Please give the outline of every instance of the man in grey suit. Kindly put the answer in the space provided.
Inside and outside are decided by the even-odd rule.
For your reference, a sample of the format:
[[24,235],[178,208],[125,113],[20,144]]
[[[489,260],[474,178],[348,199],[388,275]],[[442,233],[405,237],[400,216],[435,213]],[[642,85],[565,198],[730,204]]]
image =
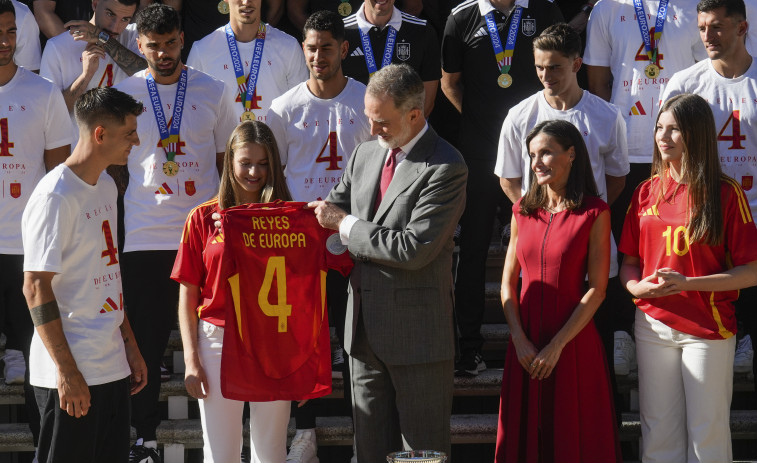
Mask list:
[[404,449],[432,449],[450,453],[450,421],[454,370],[452,257],[454,229],[464,209],[467,168],[460,153],[428,127],[424,118],[424,89],[422,79],[408,65],[388,65],[373,75],[366,89],[365,111],[377,140],[360,144],[353,153],[341,180],[324,201],[310,202],[322,227],[337,230],[356,262],[351,278],[345,330],[345,347],[350,355],[350,362],[357,458],[362,463],[383,463],[388,453]]

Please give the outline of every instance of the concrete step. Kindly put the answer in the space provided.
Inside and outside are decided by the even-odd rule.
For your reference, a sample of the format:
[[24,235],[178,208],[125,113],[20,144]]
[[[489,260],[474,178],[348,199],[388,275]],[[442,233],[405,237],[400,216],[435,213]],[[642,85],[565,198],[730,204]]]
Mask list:
[[[450,425],[452,444],[492,444],[496,442],[498,418],[496,414],[458,414],[452,416]],[[202,448],[202,432],[199,418],[183,420],[164,420],[157,429],[157,439],[163,445],[181,445],[185,448]],[[319,446],[352,445],[353,435],[352,419],[348,417],[319,417],[316,421],[316,430]],[[31,434],[26,424],[12,424],[0,424],[0,452],[16,451],[33,451]],[[757,410],[733,410],[731,414],[731,434],[733,440],[757,440]],[[620,441],[633,442],[641,438],[641,427],[638,413],[622,413],[623,422],[620,431]],[[288,438],[292,438],[295,431],[294,420],[289,423]],[[245,439],[248,438],[249,427],[245,425]],[[132,441],[137,437],[132,429]]]

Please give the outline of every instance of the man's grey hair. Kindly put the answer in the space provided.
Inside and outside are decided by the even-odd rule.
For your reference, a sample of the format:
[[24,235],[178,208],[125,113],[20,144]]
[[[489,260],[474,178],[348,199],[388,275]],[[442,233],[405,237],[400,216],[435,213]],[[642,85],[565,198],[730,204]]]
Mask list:
[[403,113],[406,113],[413,109],[418,109],[422,112],[424,111],[425,91],[422,79],[414,69],[405,64],[390,64],[372,75],[366,89],[366,93],[378,98],[387,96],[393,99],[395,107]]

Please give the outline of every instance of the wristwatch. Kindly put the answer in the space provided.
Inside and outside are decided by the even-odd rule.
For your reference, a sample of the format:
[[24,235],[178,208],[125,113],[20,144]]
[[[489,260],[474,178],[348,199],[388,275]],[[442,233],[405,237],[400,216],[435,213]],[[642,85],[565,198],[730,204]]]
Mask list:
[[593,8],[593,5],[588,3],[581,7],[580,11],[584,13],[588,16],[591,12]]
[[101,31],[98,35],[98,43],[101,45],[105,45],[108,41],[110,39],[110,35],[106,32],[105,31]]

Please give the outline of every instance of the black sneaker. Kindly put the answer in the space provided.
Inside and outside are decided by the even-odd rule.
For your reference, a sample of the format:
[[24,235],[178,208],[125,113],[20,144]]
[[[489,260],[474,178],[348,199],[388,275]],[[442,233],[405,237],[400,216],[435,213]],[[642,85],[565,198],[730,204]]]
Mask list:
[[462,354],[460,361],[455,364],[455,374],[459,376],[476,376],[487,369],[480,353],[476,351],[467,351]]
[[129,463],[162,463],[162,460],[157,449],[155,449],[143,446],[143,439],[139,438],[130,448]]

